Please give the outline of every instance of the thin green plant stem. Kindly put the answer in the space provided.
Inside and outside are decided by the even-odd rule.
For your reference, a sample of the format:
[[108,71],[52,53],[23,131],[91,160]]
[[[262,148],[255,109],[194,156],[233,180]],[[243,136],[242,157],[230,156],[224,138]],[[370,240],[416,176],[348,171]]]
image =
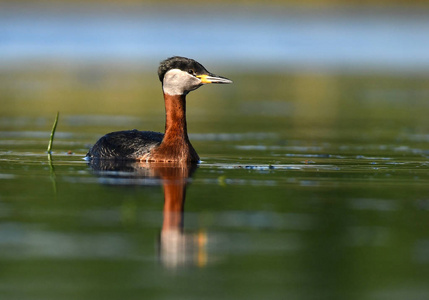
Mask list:
[[48,159],[50,172],[50,176],[53,186],[53,190],[55,198],[57,197],[57,191],[56,178],[55,169],[53,164],[52,155],[51,157],[51,152],[48,152]]
[[59,112],[57,112],[56,116],[52,129],[48,146],[47,151],[49,153],[51,153],[54,137],[56,129],[58,122],[59,116]]

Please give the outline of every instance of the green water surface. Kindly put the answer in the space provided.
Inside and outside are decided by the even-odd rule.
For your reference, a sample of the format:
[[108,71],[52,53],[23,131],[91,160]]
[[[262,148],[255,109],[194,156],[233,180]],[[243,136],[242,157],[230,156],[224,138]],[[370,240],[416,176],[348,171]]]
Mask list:
[[[134,129],[163,131],[164,118],[160,85],[152,74],[95,72],[89,75],[51,70],[38,74],[18,72],[1,76],[0,154],[0,298],[5,299],[426,299],[429,289],[429,93],[427,77],[421,75],[343,74],[308,73],[222,74],[234,80],[234,85],[203,87],[188,96],[188,126],[190,138],[202,161],[187,183],[180,245],[163,245],[164,196],[163,180],[158,177],[138,175],[128,172],[95,172],[83,158],[89,146],[105,133],[117,130]],[[56,111],[61,111],[50,163],[45,152]]]

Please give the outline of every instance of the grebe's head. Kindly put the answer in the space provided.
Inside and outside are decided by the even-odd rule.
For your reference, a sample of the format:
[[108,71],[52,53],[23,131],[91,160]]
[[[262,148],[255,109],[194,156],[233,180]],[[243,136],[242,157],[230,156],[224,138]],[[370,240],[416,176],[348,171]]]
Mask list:
[[212,74],[208,71],[199,63],[195,60],[183,57],[175,56],[162,61],[158,70],[158,76],[163,85],[163,92],[170,95],[182,95],[190,92],[205,84],[213,83],[224,84],[232,83],[232,81],[226,78]]

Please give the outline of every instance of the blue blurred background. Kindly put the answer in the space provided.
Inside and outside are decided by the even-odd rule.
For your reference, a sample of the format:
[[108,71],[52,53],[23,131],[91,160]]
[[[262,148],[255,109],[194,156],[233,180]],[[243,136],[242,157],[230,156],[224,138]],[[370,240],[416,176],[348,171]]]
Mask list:
[[64,67],[97,63],[112,63],[132,67],[155,69],[160,60],[173,55],[189,56],[208,64],[228,66],[235,69],[272,71],[299,70],[310,70],[408,72],[427,72],[429,65],[429,10],[427,5],[418,1],[410,2],[368,1],[363,4],[355,2],[311,1],[296,2],[286,1],[265,2],[261,1],[239,2],[219,1],[205,5],[200,2],[132,2],[90,2],[0,2],[0,68],[30,67],[36,64],[60,65]]

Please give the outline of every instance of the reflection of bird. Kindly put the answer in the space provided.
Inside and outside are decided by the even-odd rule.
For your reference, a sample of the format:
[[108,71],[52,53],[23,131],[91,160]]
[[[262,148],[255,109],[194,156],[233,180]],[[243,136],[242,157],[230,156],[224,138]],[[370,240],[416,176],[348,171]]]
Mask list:
[[213,83],[218,83],[223,84],[232,83],[230,79],[215,75],[206,70],[201,64],[192,59],[175,56],[162,61],[158,71],[159,78],[162,83],[165,103],[166,117],[165,134],[156,132],[135,130],[114,132],[107,134],[98,140],[96,144],[90,149],[87,155],[88,158],[103,159],[128,160],[153,161],[164,162],[199,162],[199,157],[190,142],[187,134],[186,115],[186,95],[204,84]]
[[[203,268],[208,262],[207,244],[208,246],[209,236],[202,229],[196,233],[188,230],[184,232],[184,218],[185,202],[187,186],[193,174],[197,169],[197,163],[160,163],[152,162],[148,163],[130,160],[126,161],[122,161],[109,159],[93,159],[88,162],[89,166],[94,170],[99,177],[99,182],[112,186],[116,185],[122,188],[125,186],[145,186],[162,185],[164,193],[163,221],[158,243],[158,253],[160,260],[165,267],[170,268],[175,268],[183,266],[191,266],[196,265]],[[135,215],[135,213],[123,215],[127,220]]]

